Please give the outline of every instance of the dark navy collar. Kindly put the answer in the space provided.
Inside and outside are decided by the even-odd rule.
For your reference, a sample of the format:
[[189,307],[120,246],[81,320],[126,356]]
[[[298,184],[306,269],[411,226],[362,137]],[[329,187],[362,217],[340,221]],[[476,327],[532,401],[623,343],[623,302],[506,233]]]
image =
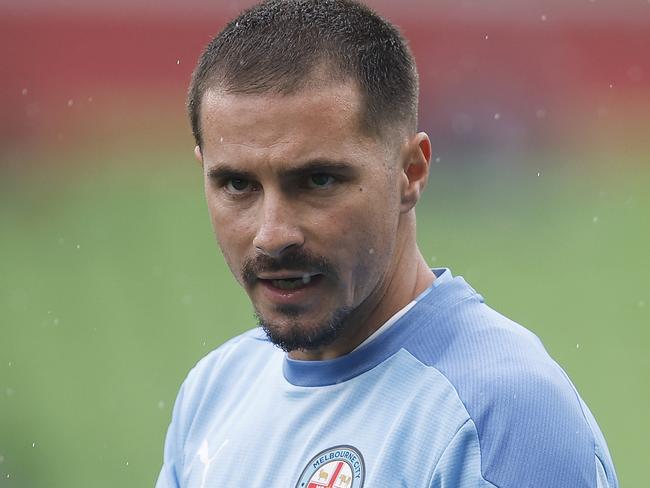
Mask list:
[[370,342],[343,356],[331,360],[317,361],[296,360],[285,356],[283,367],[283,373],[286,380],[296,386],[315,387],[336,384],[349,380],[373,368],[397,352],[408,337],[417,329],[420,317],[425,314],[430,321],[434,321],[446,307],[476,292],[460,277],[453,277],[450,268],[432,269],[436,276],[434,284],[416,298],[417,303],[388,330]]

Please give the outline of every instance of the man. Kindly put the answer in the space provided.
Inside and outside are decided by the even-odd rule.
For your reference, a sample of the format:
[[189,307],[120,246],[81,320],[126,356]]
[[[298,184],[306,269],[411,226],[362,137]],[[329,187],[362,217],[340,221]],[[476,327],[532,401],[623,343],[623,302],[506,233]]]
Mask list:
[[233,339],[207,356],[190,372],[179,393],[165,445],[164,463],[157,487],[391,488],[468,487],[617,487],[616,477],[603,435],[571,383],[534,335],[490,309],[467,283],[447,269],[429,270],[416,244],[415,206],[428,180],[431,145],[427,134],[417,131],[417,76],[412,55],[395,28],[366,8],[350,0],[273,0],[253,7],[228,24],[203,52],[189,88],[189,113],[197,144],[195,153],[204,170],[206,196],[216,237],[233,275],[249,295],[262,327]]

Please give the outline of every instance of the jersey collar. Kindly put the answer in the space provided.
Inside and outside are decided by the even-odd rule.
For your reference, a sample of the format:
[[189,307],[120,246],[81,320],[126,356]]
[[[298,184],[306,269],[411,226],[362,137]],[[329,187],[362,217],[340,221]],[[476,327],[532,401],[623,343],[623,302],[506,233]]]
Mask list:
[[468,289],[474,292],[461,277],[453,277],[450,269],[444,268],[432,269],[436,276],[433,285],[423,292],[414,300],[418,302],[399,318],[390,328],[370,342],[363,344],[352,352],[334,359],[321,361],[309,361],[292,359],[285,355],[283,366],[284,377],[290,383],[297,386],[313,387],[337,384],[351,379],[373,368],[397,352],[402,346],[405,340],[414,330],[420,322],[415,319],[426,313],[429,320],[435,321],[442,309],[466,296]]

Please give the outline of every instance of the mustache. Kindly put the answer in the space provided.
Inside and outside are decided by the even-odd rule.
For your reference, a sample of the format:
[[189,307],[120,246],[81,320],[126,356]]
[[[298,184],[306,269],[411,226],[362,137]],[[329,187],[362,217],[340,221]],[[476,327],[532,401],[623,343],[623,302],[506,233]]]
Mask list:
[[338,276],[334,267],[329,260],[323,256],[319,256],[302,249],[296,248],[288,250],[279,257],[275,258],[261,254],[245,260],[242,266],[242,276],[245,283],[251,285],[257,281],[258,275],[265,272],[288,271],[307,271],[311,273],[319,273],[336,279]]

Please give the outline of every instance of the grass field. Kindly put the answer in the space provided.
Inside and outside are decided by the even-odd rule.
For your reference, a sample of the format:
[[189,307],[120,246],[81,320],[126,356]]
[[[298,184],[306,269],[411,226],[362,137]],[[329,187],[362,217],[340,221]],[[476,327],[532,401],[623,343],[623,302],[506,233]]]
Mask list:
[[[93,488],[153,486],[162,458],[162,444],[177,389],[186,373],[200,357],[230,337],[255,324],[247,298],[232,280],[215,245],[202,198],[200,172],[188,156],[173,154],[136,154],[132,152],[70,167],[53,166],[19,175],[5,174],[0,187],[0,487],[40,487]],[[539,175],[531,161],[518,170],[493,164],[478,170],[444,161],[435,166],[428,193],[418,212],[421,247],[432,266],[447,266],[467,279],[494,308],[527,326],[540,336],[550,352],[567,371],[598,420],[608,440],[622,487],[646,487],[645,465],[650,428],[646,419],[650,395],[650,285],[650,170],[639,165],[566,165],[547,161]]]

